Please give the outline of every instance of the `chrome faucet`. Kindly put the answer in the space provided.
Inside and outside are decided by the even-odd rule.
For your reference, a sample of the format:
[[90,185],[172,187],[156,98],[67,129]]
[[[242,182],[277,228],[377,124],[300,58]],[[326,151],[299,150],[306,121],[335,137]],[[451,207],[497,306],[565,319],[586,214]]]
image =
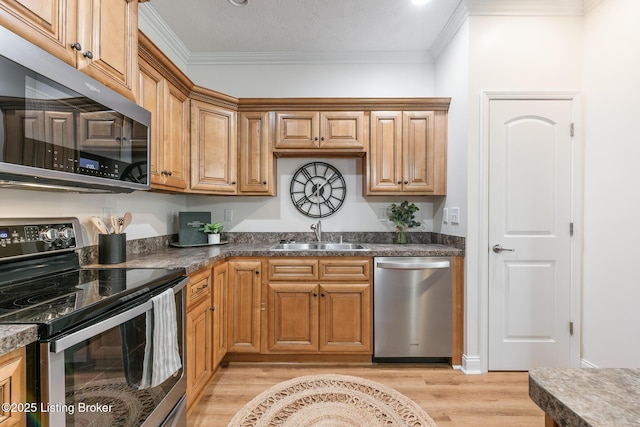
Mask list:
[[320,242],[322,241],[322,225],[320,220],[316,223],[318,224],[312,224],[310,228],[314,231],[317,241]]

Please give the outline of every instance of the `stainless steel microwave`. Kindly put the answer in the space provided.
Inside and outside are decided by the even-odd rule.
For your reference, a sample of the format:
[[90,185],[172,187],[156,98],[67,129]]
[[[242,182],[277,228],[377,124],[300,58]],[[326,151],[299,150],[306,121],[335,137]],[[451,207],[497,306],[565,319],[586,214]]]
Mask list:
[[150,189],[150,167],[149,138],[151,116],[149,112],[128,99],[4,28],[0,26],[0,187],[32,188],[92,192],[127,192]]

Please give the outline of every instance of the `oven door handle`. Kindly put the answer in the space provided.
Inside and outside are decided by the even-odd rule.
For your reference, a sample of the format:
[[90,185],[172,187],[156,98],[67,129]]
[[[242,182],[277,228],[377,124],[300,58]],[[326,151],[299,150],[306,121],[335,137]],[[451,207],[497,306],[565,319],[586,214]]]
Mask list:
[[[148,301],[133,308],[97,323],[89,326],[79,331],[52,341],[50,345],[50,351],[54,353],[59,353],[83,341],[91,338],[103,332],[120,325],[152,309],[154,305],[150,299]],[[188,282],[189,278],[185,278],[173,288],[175,294],[181,291]]]

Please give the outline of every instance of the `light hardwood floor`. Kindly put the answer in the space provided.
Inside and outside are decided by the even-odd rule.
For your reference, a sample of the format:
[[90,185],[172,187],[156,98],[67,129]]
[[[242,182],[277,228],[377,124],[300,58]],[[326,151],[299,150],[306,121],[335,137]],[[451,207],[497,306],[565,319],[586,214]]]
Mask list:
[[411,365],[374,365],[370,366],[338,365],[246,364],[232,364],[227,367],[222,367],[208,386],[201,400],[188,417],[188,427],[226,426],[235,413],[254,397],[275,384],[300,376],[327,373],[354,375],[384,384],[393,388],[414,400],[432,417],[439,427],[464,426],[482,427],[487,426],[544,427],[544,413],[528,397],[528,374],[524,372],[492,372],[481,375],[466,375],[458,371],[443,367],[428,368]]

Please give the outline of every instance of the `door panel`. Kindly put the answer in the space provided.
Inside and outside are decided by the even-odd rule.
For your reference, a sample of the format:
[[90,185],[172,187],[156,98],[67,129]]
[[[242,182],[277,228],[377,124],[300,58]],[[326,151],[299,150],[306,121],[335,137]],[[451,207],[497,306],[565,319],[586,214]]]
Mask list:
[[489,264],[489,370],[525,370],[537,366],[571,366],[571,340],[569,332],[571,317],[571,240],[570,232],[572,191],[571,186],[572,169],[570,128],[572,113],[571,100],[492,100],[490,104],[489,152],[489,246],[499,245],[506,250],[496,252],[490,249]]

